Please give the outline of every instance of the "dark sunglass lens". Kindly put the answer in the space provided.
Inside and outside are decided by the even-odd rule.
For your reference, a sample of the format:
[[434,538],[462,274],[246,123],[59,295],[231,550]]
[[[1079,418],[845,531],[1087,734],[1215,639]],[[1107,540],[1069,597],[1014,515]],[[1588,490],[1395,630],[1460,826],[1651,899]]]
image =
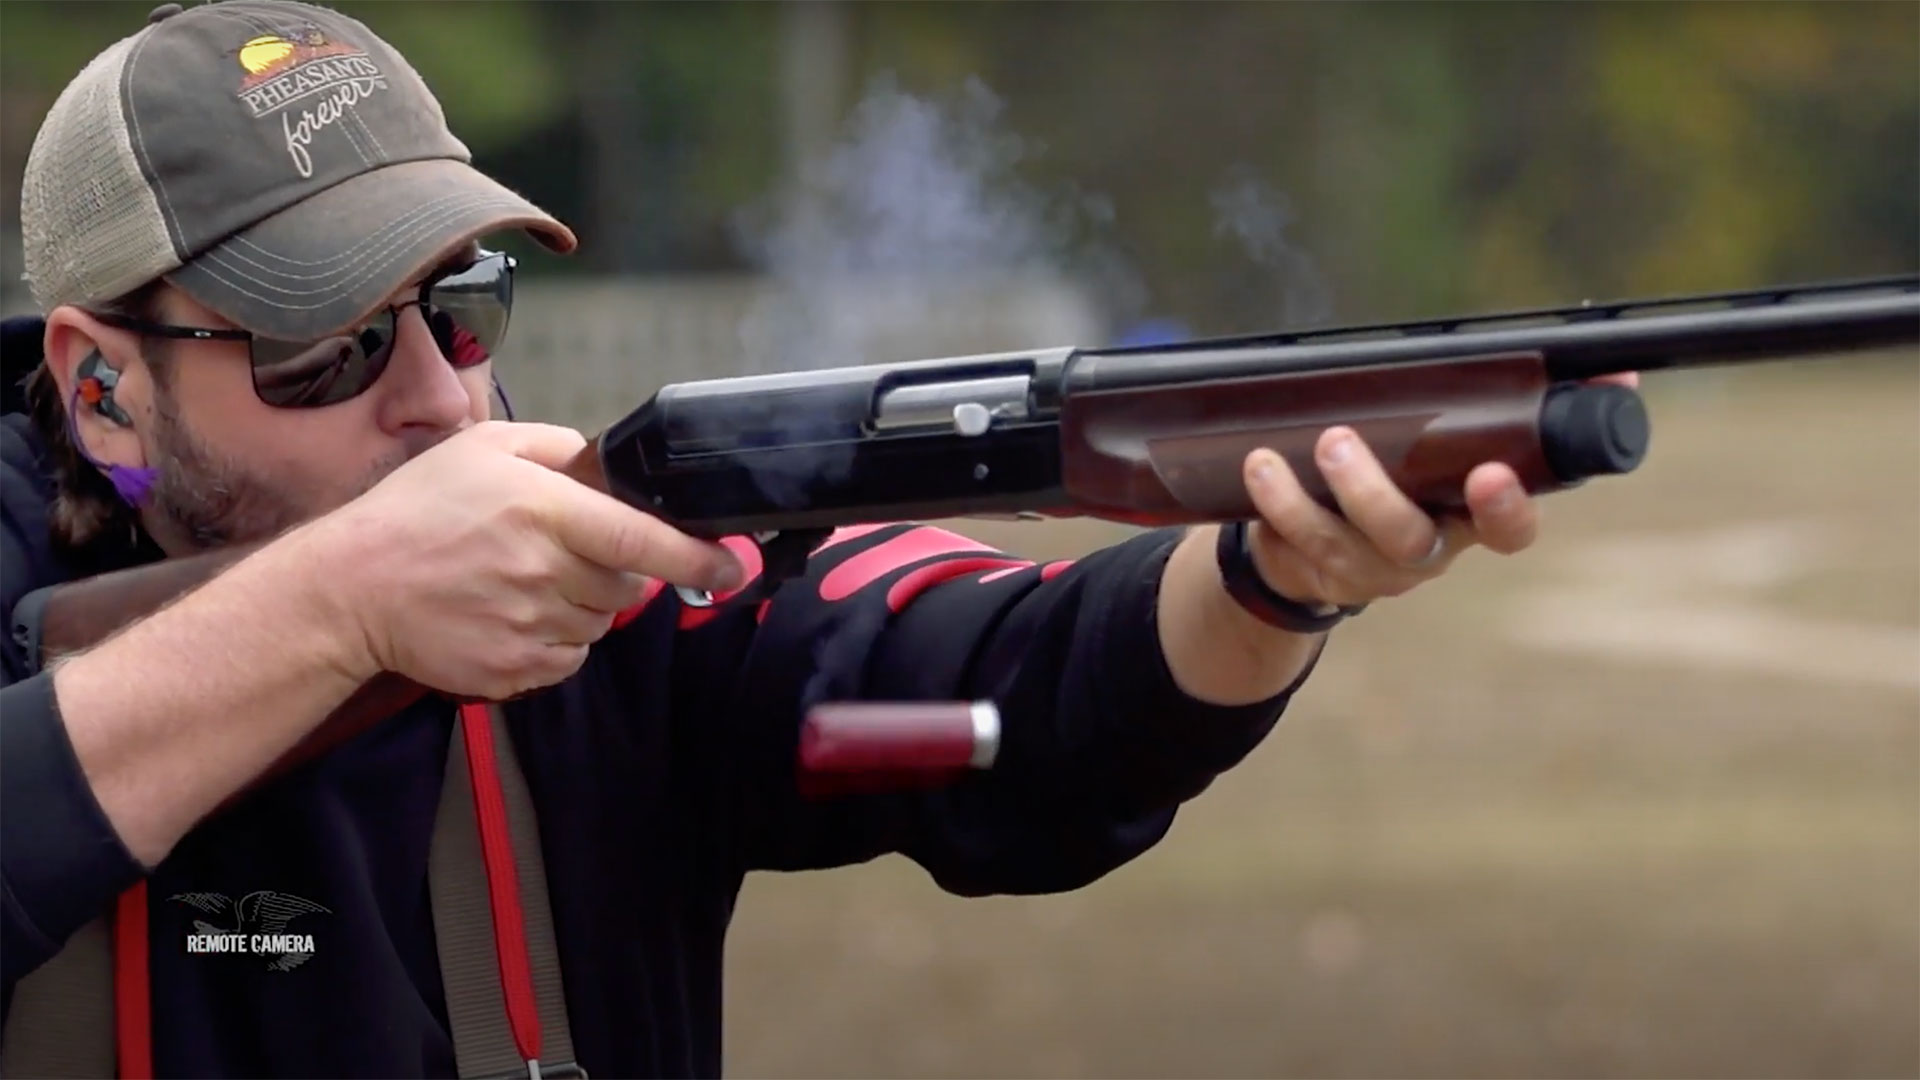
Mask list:
[[390,357],[395,325],[389,312],[356,331],[317,342],[288,342],[256,337],[253,341],[253,377],[257,394],[263,402],[278,407],[317,407],[336,404],[365,392],[382,375]]
[[491,359],[505,337],[511,309],[512,283],[512,260],[497,253],[483,258],[462,272],[437,280],[429,290],[429,323],[444,354],[455,367],[470,367]]

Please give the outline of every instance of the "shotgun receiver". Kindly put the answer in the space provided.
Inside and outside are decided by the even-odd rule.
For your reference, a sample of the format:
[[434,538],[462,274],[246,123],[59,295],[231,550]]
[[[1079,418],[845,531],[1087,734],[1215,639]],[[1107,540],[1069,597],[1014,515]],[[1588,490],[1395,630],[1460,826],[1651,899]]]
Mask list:
[[[759,596],[801,571],[807,556],[834,527],[868,522],[966,516],[1086,517],[1146,526],[1237,520],[1254,515],[1239,466],[1257,445],[1278,450],[1318,501],[1336,508],[1311,454],[1317,436],[1333,424],[1353,426],[1412,500],[1434,514],[1460,508],[1466,474],[1484,461],[1506,462],[1535,495],[1634,470],[1646,454],[1651,426],[1641,397],[1630,388],[1587,381],[1609,374],[1835,355],[1920,344],[1920,275],[1129,348],[1040,350],[670,384],[604,432],[564,471],[697,537],[751,536],[763,551]],[[37,593],[40,654],[49,658],[86,647],[230,565],[244,550],[158,563]],[[890,747],[958,746],[944,766],[979,767],[992,759],[978,750],[993,735],[981,709],[948,710],[964,738],[897,738],[868,710],[815,709],[802,739],[802,772],[884,771]],[[275,771],[348,738],[428,691],[394,675],[367,685]]]

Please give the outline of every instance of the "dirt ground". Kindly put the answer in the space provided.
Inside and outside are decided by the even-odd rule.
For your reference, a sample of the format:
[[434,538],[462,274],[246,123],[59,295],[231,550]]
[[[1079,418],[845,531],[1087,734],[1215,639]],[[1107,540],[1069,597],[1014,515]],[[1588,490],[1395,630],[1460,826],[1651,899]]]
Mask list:
[[[1723,377],[1676,373],[1649,380],[1655,447],[1639,473],[1552,497],[1540,545],[1513,560],[1474,552],[1445,579],[1348,624],[1270,742],[1187,809],[1161,847],[1088,889],[1049,898],[962,900],[943,895],[906,861],[750,881],[731,939],[728,1073],[739,1076],[1047,1077],[1430,1076],[1920,1076],[1920,357],[1885,364],[1792,365]],[[1038,558],[1072,553],[1121,535],[1096,528],[968,523],[960,529]]]

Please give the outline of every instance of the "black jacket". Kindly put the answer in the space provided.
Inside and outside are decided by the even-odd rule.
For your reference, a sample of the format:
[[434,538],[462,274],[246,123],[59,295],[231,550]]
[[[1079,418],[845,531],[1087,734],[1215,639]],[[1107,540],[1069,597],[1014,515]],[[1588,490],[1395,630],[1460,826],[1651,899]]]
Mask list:
[[[1177,533],[1156,530],[1084,557],[1062,573],[966,571],[912,594],[896,587],[914,568],[993,552],[935,529],[895,524],[823,548],[765,609],[747,601],[693,610],[668,590],[602,641],[573,679],[508,706],[510,729],[538,811],[575,1050],[590,1076],[710,1076],[720,1074],[723,947],[737,893],[748,871],[822,869],[900,853],[953,894],[1034,894],[1082,887],[1149,849],[1169,830],[1176,808],[1255,747],[1279,717],[1287,696],[1247,708],[1211,708],[1184,695],[1172,681],[1154,630],[1157,583]],[[196,827],[148,878],[155,1064],[160,1076],[453,1076],[453,1064],[427,899],[426,861],[454,709],[432,698]],[[11,640],[0,646],[0,773],[5,993],[141,875],[89,794],[55,709],[49,682]],[[997,767],[946,790],[808,801],[796,794],[793,776],[801,702],[825,697],[993,698],[1006,730]],[[93,570],[65,564],[49,549],[46,466],[25,416],[0,421],[0,611],[10,612],[27,591]],[[290,971],[269,971],[258,956],[189,954],[182,943],[205,912],[177,898],[196,892],[238,896],[274,889],[326,907],[289,928],[315,936],[313,958]],[[146,547],[119,560],[130,564],[155,557]],[[36,326],[15,340],[38,349]]]

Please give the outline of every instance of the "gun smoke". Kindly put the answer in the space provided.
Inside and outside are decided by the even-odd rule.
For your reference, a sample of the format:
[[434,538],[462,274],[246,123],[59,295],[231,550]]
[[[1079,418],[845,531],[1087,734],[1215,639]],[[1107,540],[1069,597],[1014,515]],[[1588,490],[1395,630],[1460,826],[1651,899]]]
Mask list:
[[1287,240],[1286,233],[1294,218],[1288,202],[1243,165],[1233,170],[1225,181],[1210,193],[1215,217],[1214,236],[1230,238],[1261,272],[1247,277],[1248,287],[1268,293],[1277,301],[1277,305],[1259,304],[1256,308],[1276,311],[1279,324],[1290,330],[1328,322],[1332,317],[1331,289],[1310,256]]
[[[802,371],[930,358],[941,354],[925,329],[950,320],[955,309],[984,307],[982,298],[1017,290],[1025,282],[1069,281],[1104,292],[1105,307],[1126,303],[1139,292],[1136,277],[1097,241],[1097,232],[1114,219],[1111,202],[1070,188],[1050,192],[1021,176],[1044,148],[1004,128],[1004,102],[977,79],[944,96],[909,94],[890,76],[881,76],[851,110],[836,145],[799,167],[789,181],[734,216],[733,233],[740,251],[757,266],[770,286],[739,326],[741,354],[749,373]],[[757,475],[766,496],[782,505],[803,504],[810,484],[843,480],[852,448],[831,442],[811,417],[793,415],[779,442],[793,447]],[[1034,341],[1033,347],[1085,343]]]
[[742,346],[753,365],[778,370],[920,358],[902,355],[875,355],[885,334],[940,316],[958,292],[1032,276],[1080,277],[1091,260],[1084,233],[1113,220],[1111,201],[1066,189],[1048,193],[1019,173],[1044,152],[1039,144],[1002,129],[1004,103],[977,79],[944,97],[916,97],[883,75],[851,111],[842,141],[817,160],[804,163],[789,184],[735,217],[735,234],[742,249],[774,283],[777,301],[753,313],[742,330]]

